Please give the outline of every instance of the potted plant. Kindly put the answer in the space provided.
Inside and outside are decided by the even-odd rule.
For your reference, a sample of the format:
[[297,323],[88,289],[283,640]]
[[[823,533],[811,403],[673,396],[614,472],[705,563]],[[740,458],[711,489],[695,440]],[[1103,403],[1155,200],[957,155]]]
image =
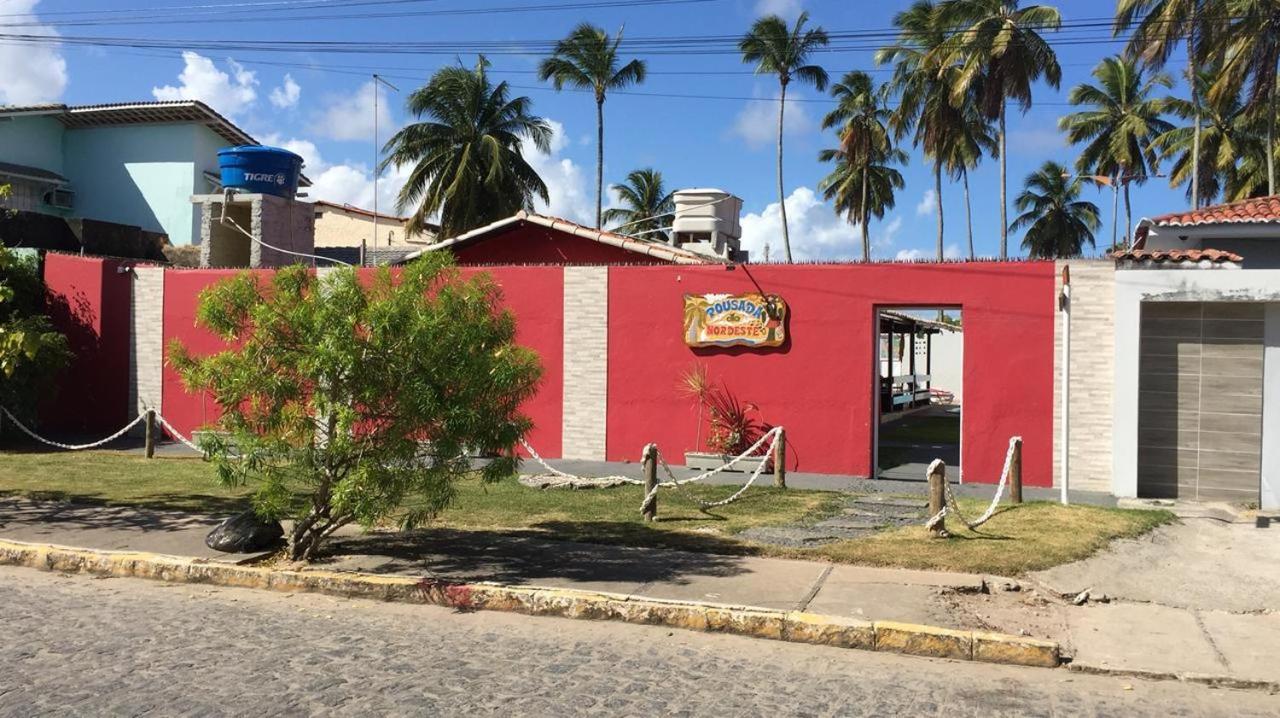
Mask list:
[[[708,451],[685,451],[686,468],[702,470],[718,468],[747,450],[773,427],[762,420],[759,407],[752,402],[742,402],[723,384],[715,384],[708,377],[705,367],[699,364],[685,374],[681,381],[681,391],[695,401],[699,411],[697,445],[701,446],[703,423],[705,417],[707,432],[705,444]],[[770,469],[772,456],[769,452],[770,445],[758,447],[756,455],[744,457],[728,471],[753,472],[763,463],[766,471]]]

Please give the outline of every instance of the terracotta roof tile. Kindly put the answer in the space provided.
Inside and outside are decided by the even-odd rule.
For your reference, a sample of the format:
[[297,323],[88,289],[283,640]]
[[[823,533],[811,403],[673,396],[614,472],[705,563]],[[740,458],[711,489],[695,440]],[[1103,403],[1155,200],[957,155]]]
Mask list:
[[1214,264],[1233,263],[1240,263],[1243,259],[1240,255],[1227,251],[1211,249],[1163,250],[1130,249],[1130,250],[1113,252],[1111,256],[1117,260],[1141,262],[1149,262],[1159,264],[1198,263],[1207,261]]
[[1280,195],[1265,197],[1206,207],[1196,210],[1163,215],[1152,218],[1151,223],[1157,226],[1169,226],[1173,227],[1225,223],[1261,223],[1280,222]]

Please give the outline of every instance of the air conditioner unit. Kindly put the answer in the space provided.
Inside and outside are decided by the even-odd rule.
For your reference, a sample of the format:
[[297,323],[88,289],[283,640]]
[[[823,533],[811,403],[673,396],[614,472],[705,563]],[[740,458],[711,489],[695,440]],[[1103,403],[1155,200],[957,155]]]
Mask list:
[[72,190],[58,189],[48,191],[44,195],[43,200],[45,204],[56,208],[69,210],[73,208],[75,194]]

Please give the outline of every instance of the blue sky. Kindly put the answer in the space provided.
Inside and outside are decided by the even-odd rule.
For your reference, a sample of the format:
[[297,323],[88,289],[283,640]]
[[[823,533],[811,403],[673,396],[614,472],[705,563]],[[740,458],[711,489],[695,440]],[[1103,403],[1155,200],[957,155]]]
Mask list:
[[[22,23],[0,32],[165,40],[171,49],[0,44],[0,104],[56,100],[73,104],[185,98],[204,99],[260,139],[300,151],[317,186],[312,196],[367,206],[372,205],[373,122],[371,72],[379,72],[402,90],[381,95],[381,137],[408,121],[402,109],[405,93],[456,56],[395,53],[266,52],[214,47],[183,52],[184,41],[360,41],[392,48],[398,43],[448,41],[473,49],[476,42],[518,43],[556,40],[583,19],[613,31],[625,25],[626,37],[738,35],[761,13],[776,12],[790,18],[803,9],[829,31],[887,30],[908,0],[865,2],[805,0],[707,0],[659,5],[541,10],[515,9],[479,14],[407,15],[426,11],[565,4],[570,0],[356,0],[332,4],[322,0],[103,0],[0,0],[0,23]],[[631,95],[615,94],[606,103],[606,183],[619,181],[632,169],[649,165],[662,171],[670,188],[719,186],[744,198],[744,240],[756,258],[766,242],[777,252],[780,246],[775,168],[776,78],[752,75],[735,53],[649,55],[650,78]],[[534,100],[534,112],[552,121],[558,132],[552,154],[532,157],[553,192],[549,212],[588,223],[593,215],[594,109],[589,95],[555,91],[536,80],[537,54],[492,54],[492,74]],[[858,229],[837,218],[815,192],[828,169],[815,158],[820,148],[834,144],[834,135],[821,133],[819,122],[832,105],[812,88],[789,89],[785,175],[793,247],[800,258],[842,259],[858,253]],[[1116,41],[1057,45],[1064,73],[1061,90],[1036,86],[1036,106],[1025,116],[1011,109],[1009,148],[1010,198],[1019,190],[1024,177],[1048,158],[1071,164],[1076,156],[1055,127],[1070,87],[1088,79],[1093,65],[1120,48]],[[936,234],[930,165],[913,151],[896,208],[871,227],[877,258],[932,256]],[[989,159],[971,176],[976,252],[994,256],[999,244],[998,169]],[[1132,190],[1134,219],[1185,207],[1183,191],[1158,180]],[[961,188],[943,180],[947,253],[958,255],[967,244]],[[888,73],[874,66],[871,49],[843,49],[814,56],[834,78],[851,69],[873,70],[880,79]],[[1065,0],[1058,3],[1067,22],[1111,17],[1112,0]],[[1099,246],[1110,240],[1111,190],[1085,190],[1105,215]],[[380,183],[380,208],[387,208],[403,174],[391,172]],[[120,10],[185,6],[187,10],[143,18]],[[51,26],[88,17],[131,21],[127,24]],[[298,19],[300,15],[354,15],[365,11],[382,17]],[[1101,39],[1104,31],[1075,29],[1063,35]],[[1011,252],[1019,253],[1020,236],[1010,235]],[[90,8],[101,15],[75,15]],[[326,8],[302,10],[306,3]],[[473,53],[460,56],[470,66]]]

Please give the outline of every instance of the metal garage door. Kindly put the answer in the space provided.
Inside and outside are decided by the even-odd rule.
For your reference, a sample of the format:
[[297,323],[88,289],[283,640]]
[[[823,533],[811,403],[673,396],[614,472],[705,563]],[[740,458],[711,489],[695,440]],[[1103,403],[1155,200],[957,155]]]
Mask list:
[[1139,404],[1138,492],[1141,497],[1204,500],[1255,501],[1259,500],[1263,371],[1264,305],[1259,303],[1195,302],[1144,302],[1142,306]]

